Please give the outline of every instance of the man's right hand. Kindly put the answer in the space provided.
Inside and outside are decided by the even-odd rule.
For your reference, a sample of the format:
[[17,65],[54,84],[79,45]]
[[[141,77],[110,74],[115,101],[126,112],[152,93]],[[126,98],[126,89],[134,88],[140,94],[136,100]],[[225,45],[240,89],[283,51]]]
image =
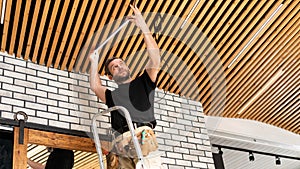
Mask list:
[[88,57],[91,63],[95,63],[96,62],[97,63],[99,59],[99,55],[98,51],[94,51],[90,53]]

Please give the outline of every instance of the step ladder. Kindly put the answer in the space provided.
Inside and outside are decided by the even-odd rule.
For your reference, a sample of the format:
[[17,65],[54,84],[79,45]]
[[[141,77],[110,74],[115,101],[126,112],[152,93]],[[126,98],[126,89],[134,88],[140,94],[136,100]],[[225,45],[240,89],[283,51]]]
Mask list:
[[137,155],[138,161],[136,165],[136,169],[147,169],[145,165],[144,164],[142,152],[141,150],[137,136],[136,136],[132,121],[129,113],[127,109],[122,106],[113,106],[115,107],[108,108],[108,109],[94,115],[92,119],[92,125],[91,127],[97,152],[100,165],[100,169],[105,169],[104,164],[103,156],[102,152],[101,145],[99,137],[97,130],[96,120],[98,116],[103,115],[116,110],[119,110],[123,112],[125,116],[129,129],[134,145]]

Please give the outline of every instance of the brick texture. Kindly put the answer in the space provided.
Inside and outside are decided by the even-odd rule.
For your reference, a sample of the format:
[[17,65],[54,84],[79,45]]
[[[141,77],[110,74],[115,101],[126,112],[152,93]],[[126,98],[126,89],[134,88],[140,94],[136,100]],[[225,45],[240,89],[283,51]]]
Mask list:
[[[93,115],[106,108],[89,88],[89,76],[86,74],[82,74],[64,71],[39,65],[31,62],[0,54],[0,117],[12,119],[15,112],[19,111],[23,111],[29,115],[29,122],[69,129],[90,132],[90,126]],[[167,93],[157,89],[155,95],[155,115],[158,124],[155,130],[159,144],[159,148],[162,154],[162,159],[166,167],[171,169],[194,168],[214,168],[210,143],[203,119],[204,115],[201,103],[191,100],[185,98],[175,94]],[[110,115],[105,115],[98,120],[99,131],[105,134],[109,132],[110,123]],[[114,83],[104,76],[101,83],[112,89],[116,87]]]

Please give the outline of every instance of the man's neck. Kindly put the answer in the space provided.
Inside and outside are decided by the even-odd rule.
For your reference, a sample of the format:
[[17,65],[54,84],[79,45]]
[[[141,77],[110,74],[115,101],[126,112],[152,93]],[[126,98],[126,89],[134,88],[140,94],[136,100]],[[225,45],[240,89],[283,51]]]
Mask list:
[[132,80],[131,76],[130,78],[124,81],[120,82],[116,82],[118,85],[130,83]]

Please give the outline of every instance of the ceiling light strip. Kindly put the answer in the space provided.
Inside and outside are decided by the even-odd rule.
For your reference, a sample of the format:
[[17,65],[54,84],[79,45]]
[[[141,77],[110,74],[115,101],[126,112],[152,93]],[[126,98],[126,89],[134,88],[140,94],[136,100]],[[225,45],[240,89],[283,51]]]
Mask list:
[[2,7],[1,20],[1,24],[5,23],[4,22],[5,11],[6,5],[6,0],[3,0]]
[[263,29],[269,22],[277,13],[283,5],[284,4],[280,4],[277,8],[267,20],[254,35],[249,41],[237,55],[231,62],[228,66],[229,69],[236,61],[240,56],[252,42]]
[[196,2],[189,13],[187,17],[184,21],[180,28],[181,30],[187,22],[193,12],[197,6],[200,1],[201,0],[197,0]]

